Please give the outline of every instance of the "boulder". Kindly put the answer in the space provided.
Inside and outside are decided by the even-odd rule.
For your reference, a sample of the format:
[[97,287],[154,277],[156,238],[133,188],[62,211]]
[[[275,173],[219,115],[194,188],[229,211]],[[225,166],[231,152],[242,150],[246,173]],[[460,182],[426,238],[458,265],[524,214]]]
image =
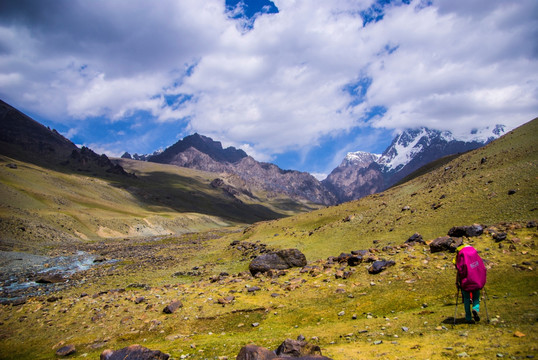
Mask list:
[[36,283],[45,284],[49,284],[62,283],[68,281],[60,274],[43,274],[35,280]]
[[168,304],[163,310],[163,312],[167,314],[171,314],[175,312],[178,309],[184,306],[183,305],[180,300],[175,300]]
[[103,351],[100,356],[100,360],[169,360],[170,355],[163,353],[158,350],[151,350],[140,345],[137,344],[115,351],[108,349]]
[[240,351],[235,360],[270,360],[278,358],[275,353],[265,348],[254,345],[245,345]]
[[298,340],[286,339],[277,349],[275,352],[277,356],[284,358],[298,358],[309,355],[321,355],[321,350],[319,346],[310,344],[303,340]]
[[264,273],[270,270],[283,270],[295,267],[303,267],[307,265],[306,256],[297,249],[286,249],[280,251],[263,254],[258,256],[250,263],[249,268],[252,275],[256,275],[258,273]]
[[363,260],[362,256],[358,255],[354,255],[350,257],[349,257],[347,261],[349,266],[355,266],[359,265],[362,261]]
[[76,349],[74,345],[66,345],[57,350],[56,353],[57,356],[68,356],[74,354],[76,351]]
[[407,244],[411,244],[418,243],[425,244],[425,241],[424,241],[422,236],[418,233],[415,233],[407,239],[405,243]]
[[377,260],[379,261],[374,261],[372,265],[367,271],[371,274],[377,274],[383,271],[387,268],[396,264],[393,260]]
[[348,262],[348,259],[353,255],[351,254],[345,253],[341,253],[336,259],[337,262],[341,263]]
[[439,237],[434,240],[430,243],[430,253],[440,252],[444,251],[455,252],[458,247],[463,244],[463,240],[460,238],[455,238],[448,236],[442,236],[444,237]]
[[496,241],[494,242],[500,242],[506,240],[507,236],[507,233],[505,232],[493,232],[492,234],[492,238]]
[[448,233],[448,236],[455,237],[473,237],[482,235],[483,231],[483,227],[478,224],[474,224],[470,226],[456,226],[451,228]]

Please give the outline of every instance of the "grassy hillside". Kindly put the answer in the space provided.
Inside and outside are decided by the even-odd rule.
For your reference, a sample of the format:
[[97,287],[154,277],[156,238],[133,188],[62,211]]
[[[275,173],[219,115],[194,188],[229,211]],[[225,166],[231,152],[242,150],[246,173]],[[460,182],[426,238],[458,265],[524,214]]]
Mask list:
[[[73,275],[64,290],[29,298],[23,305],[0,305],[0,354],[7,359],[50,359],[63,344],[74,344],[78,350],[71,358],[97,358],[105,348],[117,349],[136,343],[169,353],[176,359],[233,359],[245,344],[252,343],[274,349],[286,338],[302,336],[321,347],[323,354],[336,360],[365,359],[533,358],[538,357],[537,298],[538,233],[535,226],[527,227],[529,221],[536,220],[538,166],[537,135],[538,120],[534,120],[484,148],[462,155],[436,170],[379,194],[356,201],[282,219],[257,223],[246,228],[212,230],[172,237],[120,239],[57,247],[56,251],[71,253],[80,250],[118,261],[99,265]],[[453,326],[456,294],[452,254],[445,252],[431,254],[426,245],[402,246],[409,236],[418,231],[427,241],[446,234],[453,225],[485,224],[487,230],[483,235],[466,240],[479,250],[488,267],[487,301],[482,303],[482,322],[472,325],[462,323],[463,307],[458,304],[457,325]],[[251,277],[247,272],[249,260],[262,249],[261,242],[270,248],[298,248],[306,254],[310,267],[290,270],[278,277]],[[328,257],[360,249],[370,249],[377,258],[394,260],[396,264],[376,276],[368,273],[369,263],[353,267],[327,261]],[[184,306],[173,314],[163,314],[163,307],[175,298],[181,300]],[[507,239],[498,243],[493,237],[493,232],[507,232]],[[221,304],[218,299],[233,295],[231,303]],[[231,246],[235,239],[255,245]],[[28,206],[39,206],[34,197],[28,197]],[[490,321],[486,323],[486,305]]]
[[5,249],[35,249],[49,243],[72,242],[110,238],[141,236],[158,236],[190,232],[280,217],[315,208],[289,199],[272,199],[240,197],[236,198],[209,184],[217,175],[172,166],[134,161],[122,160],[121,164],[130,172],[136,173],[137,178],[111,175],[102,178],[83,173],[49,169],[0,155],[0,245]]
[[[454,226],[476,223],[489,224],[514,221],[522,222],[537,218],[538,200],[538,120],[535,120],[482,148],[462,155],[432,172],[386,191],[359,200],[277,221],[264,223],[249,229],[242,239],[258,240],[278,246],[295,246],[306,253],[309,259],[325,258],[328,253],[348,252],[356,248],[370,247],[373,240],[379,240],[379,246],[401,243],[417,231],[426,239],[433,239]],[[509,195],[509,190],[515,190],[515,194]]]

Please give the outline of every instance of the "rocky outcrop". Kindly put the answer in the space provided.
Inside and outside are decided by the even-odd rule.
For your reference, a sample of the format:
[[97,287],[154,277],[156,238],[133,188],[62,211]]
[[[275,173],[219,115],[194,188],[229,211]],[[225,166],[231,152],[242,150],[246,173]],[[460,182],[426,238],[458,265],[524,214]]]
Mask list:
[[151,350],[140,345],[136,344],[119,350],[114,351],[109,349],[103,351],[100,356],[100,360],[168,360],[171,356],[158,350]]
[[307,265],[306,256],[297,249],[286,249],[275,252],[259,255],[250,263],[249,268],[252,275],[254,275],[267,272],[271,270],[283,270],[295,267],[303,267]]

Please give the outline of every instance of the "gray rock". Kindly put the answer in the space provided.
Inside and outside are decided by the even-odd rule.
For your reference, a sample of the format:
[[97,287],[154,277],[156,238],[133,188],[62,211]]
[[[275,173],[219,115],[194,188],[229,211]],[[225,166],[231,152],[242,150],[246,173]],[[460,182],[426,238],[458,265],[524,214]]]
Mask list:
[[163,312],[167,314],[171,314],[173,313],[183,306],[183,305],[180,300],[176,300],[174,301],[173,301],[169,304],[163,309]]
[[474,237],[482,235],[483,231],[483,227],[478,224],[474,224],[470,226],[457,226],[453,227],[449,230],[448,235],[452,237],[464,237],[462,236],[470,237]]
[[283,270],[295,267],[303,267],[307,265],[306,256],[297,249],[286,249],[275,252],[266,253],[256,257],[249,265],[249,269],[252,275],[256,275],[258,273],[264,273],[270,270]]
[[379,261],[374,261],[372,265],[367,271],[371,274],[377,274],[383,271],[387,268],[392,266],[396,264],[393,260],[377,260]]
[[458,246],[460,246],[464,241],[460,238],[455,238],[448,236],[442,236],[444,237],[439,237],[434,240],[430,243],[430,251],[431,253],[447,251],[451,252],[455,252]]
[[57,356],[68,356],[74,354],[76,351],[76,349],[74,345],[66,345],[57,350],[56,353]]
[[170,355],[163,353],[158,350],[151,350],[140,345],[137,344],[115,351],[108,349],[103,351],[100,356],[100,360],[169,360]]
[[269,360],[276,359],[277,355],[272,351],[265,348],[254,345],[245,345],[240,351],[235,360]]

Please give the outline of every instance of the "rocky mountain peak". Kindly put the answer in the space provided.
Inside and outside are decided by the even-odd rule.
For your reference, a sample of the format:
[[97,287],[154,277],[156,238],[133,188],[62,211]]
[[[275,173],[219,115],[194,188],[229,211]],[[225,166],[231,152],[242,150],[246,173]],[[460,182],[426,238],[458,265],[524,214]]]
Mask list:
[[170,163],[176,155],[185,151],[190,148],[193,148],[209,156],[215,161],[220,162],[235,163],[248,156],[243,150],[230,147],[223,149],[221,142],[217,141],[205,136],[195,133],[195,134],[187,136],[173,145],[164,150],[161,154],[151,156],[147,159],[150,161],[162,163]]

